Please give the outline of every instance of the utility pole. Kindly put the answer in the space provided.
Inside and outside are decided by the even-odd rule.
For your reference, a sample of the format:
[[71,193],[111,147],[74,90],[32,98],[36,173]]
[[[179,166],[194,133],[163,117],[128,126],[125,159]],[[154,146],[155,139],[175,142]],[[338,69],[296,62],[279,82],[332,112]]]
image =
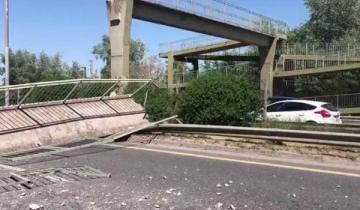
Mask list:
[[92,80],[95,76],[94,73],[93,69],[94,70],[93,66],[94,68],[94,64],[93,60],[90,60],[90,77]]
[[[9,56],[10,52],[9,43],[9,0],[5,0],[5,11],[4,16],[5,14],[4,23],[4,44],[5,50],[4,54],[5,58],[5,86],[9,86],[10,84],[10,80],[9,76],[10,72],[10,68],[9,61],[10,63]],[[9,91],[7,88],[5,95],[5,105],[8,106],[9,104]]]

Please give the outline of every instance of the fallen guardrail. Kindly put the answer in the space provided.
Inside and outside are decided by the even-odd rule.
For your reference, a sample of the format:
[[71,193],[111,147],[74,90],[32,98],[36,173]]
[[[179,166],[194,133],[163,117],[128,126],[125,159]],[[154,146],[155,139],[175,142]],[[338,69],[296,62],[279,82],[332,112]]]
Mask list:
[[326,145],[346,146],[355,147],[360,147],[360,134],[339,133],[329,132],[304,131],[277,129],[240,127],[228,126],[195,125],[183,124],[163,124],[156,127],[146,129],[141,132],[153,132],[176,133],[180,132],[185,133],[216,135],[221,135],[241,137],[255,139],[267,140],[279,142],[286,142],[315,144]]

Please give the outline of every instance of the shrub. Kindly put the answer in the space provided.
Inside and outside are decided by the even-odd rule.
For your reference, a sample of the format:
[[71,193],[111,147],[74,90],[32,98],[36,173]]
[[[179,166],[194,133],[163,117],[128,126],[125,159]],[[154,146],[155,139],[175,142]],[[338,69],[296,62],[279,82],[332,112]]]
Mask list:
[[202,124],[225,125],[247,125],[255,119],[255,115],[261,106],[261,100],[259,88],[253,80],[247,77],[233,75],[227,76],[223,74],[215,73],[211,73],[203,76],[196,80],[192,81],[180,97],[178,112],[180,117],[185,123]]
[[134,97],[135,101],[140,104],[144,106],[145,97],[147,90],[148,92],[148,96],[145,109],[146,112],[150,121],[156,121],[169,117],[174,114],[175,97],[171,94],[169,93],[168,89],[160,89],[152,85],[151,85],[146,88],[144,88],[137,93]]

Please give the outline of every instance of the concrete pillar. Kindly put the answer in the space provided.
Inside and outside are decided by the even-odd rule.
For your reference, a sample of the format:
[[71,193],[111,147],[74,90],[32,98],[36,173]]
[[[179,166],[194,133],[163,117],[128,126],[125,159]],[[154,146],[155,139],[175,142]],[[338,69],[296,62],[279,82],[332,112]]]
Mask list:
[[197,77],[199,73],[199,63],[198,59],[194,59],[192,62],[194,74],[195,77]]
[[111,58],[111,78],[129,78],[130,58],[130,43],[131,39],[130,35],[133,10],[134,0],[107,0],[107,4],[108,16],[110,31]]
[[173,88],[174,84],[174,61],[175,61],[173,53],[169,53],[168,56],[168,64],[167,68],[168,80],[168,88],[171,89]]
[[279,38],[275,38],[272,43],[271,46],[267,47],[259,47],[260,58],[261,78],[260,77],[261,85],[260,83],[261,89],[264,93],[264,100],[268,98],[273,96],[273,76],[274,66],[275,56],[278,39]]

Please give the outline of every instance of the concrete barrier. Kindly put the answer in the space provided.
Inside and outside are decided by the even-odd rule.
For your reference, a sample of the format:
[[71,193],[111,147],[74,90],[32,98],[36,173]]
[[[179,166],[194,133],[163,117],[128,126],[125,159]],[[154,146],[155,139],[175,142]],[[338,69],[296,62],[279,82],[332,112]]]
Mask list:
[[110,117],[90,119],[54,125],[17,132],[0,135],[0,154],[9,153],[34,149],[40,146],[57,145],[71,142],[76,140],[90,138],[95,138],[110,135],[139,125],[148,123],[148,121],[143,118],[145,114],[135,114],[131,115],[127,115]]

